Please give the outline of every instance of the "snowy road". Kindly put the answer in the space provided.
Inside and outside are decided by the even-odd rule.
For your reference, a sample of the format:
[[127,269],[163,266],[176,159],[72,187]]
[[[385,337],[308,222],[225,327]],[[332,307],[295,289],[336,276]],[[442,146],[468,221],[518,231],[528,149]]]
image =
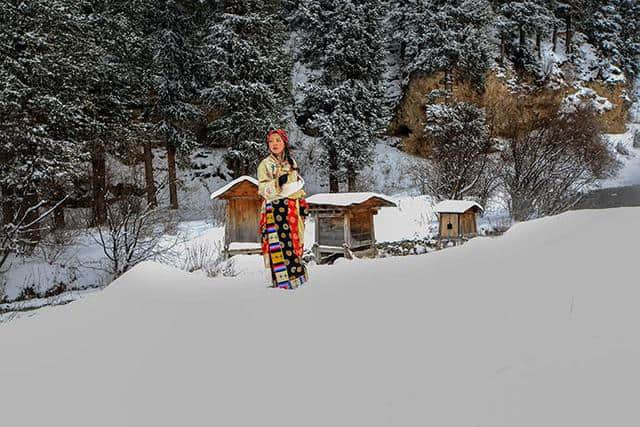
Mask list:
[[636,186],[619,187],[605,188],[593,191],[587,194],[572,210],[583,209],[600,209],[622,207],[629,207],[640,206],[640,185],[634,185]]

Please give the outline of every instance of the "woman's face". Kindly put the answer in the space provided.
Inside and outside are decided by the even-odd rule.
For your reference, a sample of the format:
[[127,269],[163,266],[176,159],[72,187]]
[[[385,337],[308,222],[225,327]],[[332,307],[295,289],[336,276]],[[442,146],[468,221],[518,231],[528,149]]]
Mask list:
[[273,133],[269,138],[269,143],[268,141],[269,149],[273,154],[278,155],[282,153],[284,149],[285,145],[280,135],[276,133]]

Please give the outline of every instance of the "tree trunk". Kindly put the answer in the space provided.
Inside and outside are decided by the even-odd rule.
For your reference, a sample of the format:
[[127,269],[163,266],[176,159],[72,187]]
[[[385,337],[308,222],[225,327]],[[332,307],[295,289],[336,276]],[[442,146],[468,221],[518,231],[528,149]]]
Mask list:
[[572,30],[572,19],[570,14],[569,13],[566,17],[565,21],[566,25],[565,44],[565,50],[567,54],[571,53]]
[[174,145],[168,142],[166,146],[167,150],[167,158],[168,164],[169,182],[170,204],[170,209],[178,209],[177,185],[176,164],[176,149]]
[[521,25],[520,24],[519,31],[519,43],[520,49],[521,49],[523,53],[524,51],[526,40],[526,35],[524,29],[525,28]]
[[444,81],[447,100],[453,98],[453,82],[452,71],[448,68],[444,70],[444,77],[445,81]]
[[552,36],[552,45],[553,45],[552,49],[554,53],[556,52],[557,44],[557,35],[558,31],[557,26],[554,26]]
[[[39,222],[34,224],[30,227],[25,230],[27,238],[29,246],[35,246],[41,237],[40,230],[42,220]],[[38,194],[35,191],[26,195],[23,201],[23,206],[21,214],[22,215],[30,208],[35,206],[38,204],[39,200]],[[24,223],[25,226],[37,220],[39,216],[38,210],[33,210],[27,215],[26,215]]]
[[92,152],[92,180],[93,202],[93,212],[91,222],[92,226],[104,224],[106,220],[106,207],[105,203],[106,181],[106,161],[104,147],[99,144]]
[[[64,202],[53,211],[54,222],[53,220],[54,229],[58,230],[62,230],[66,227],[66,223],[64,213],[64,207],[65,203]],[[53,200],[53,203],[56,204],[65,197],[61,192],[57,192],[56,195],[55,200]]]
[[330,170],[329,175],[329,189],[330,193],[338,193],[339,191],[339,182],[336,175],[332,172]]
[[154,179],[154,174],[152,160],[153,157],[150,143],[146,142],[143,144],[144,150],[145,174],[146,187],[147,199],[149,205],[154,207],[157,206],[156,189]]
[[1,192],[2,199],[1,203],[2,213],[2,221],[0,224],[6,224],[13,223],[15,216],[15,203],[13,191],[8,188],[3,188]]
[[351,170],[349,170],[347,174],[347,178],[348,190],[350,192],[356,192],[356,175],[355,171]]
[[506,43],[504,37],[505,36],[501,36],[500,43],[500,63],[503,64],[504,64],[504,60],[506,49]]
[[536,46],[538,58],[540,58],[542,57],[541,48],[541,34],[540,32],[536,32]]
[[337,163],[337,153],[332,149],[328,150],[329,160],[329,189],[330,193],[339,193],[339,182],[336,174],[337,168],[338,170]]
[[[5,224],[13,223],[15,216],[15,209],[14,190],[8,186],[0,186],[0,207],[2,214],[2,221],[0,221],[0,225]],[[10,160],[10,156],[6,152],[2,151],[0,154],[0,164],[7,164]]]

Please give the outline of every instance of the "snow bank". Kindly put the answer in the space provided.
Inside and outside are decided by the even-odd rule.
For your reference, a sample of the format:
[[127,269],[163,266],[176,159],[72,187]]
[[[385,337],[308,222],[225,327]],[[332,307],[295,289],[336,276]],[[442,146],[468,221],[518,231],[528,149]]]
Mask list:
[[638,425],[640,416],[636,408],[640,370],[637,364],[640,353],[636,241],[640,238],[640,208],[624,208],[611,210],[577,211],[516,225],[502,237],[473,239],[467,245],[421,256],[349,262],[311,269],[311,284],[292,292],[264,288],[259,278],[209,280],[154,263],[142,263],[101,292],[65,306],[49,308],[35,316],[0,325],[0,397],[5,425],[126,426],[224,425],[331,426],[433,425],[442,426],[569,426]]

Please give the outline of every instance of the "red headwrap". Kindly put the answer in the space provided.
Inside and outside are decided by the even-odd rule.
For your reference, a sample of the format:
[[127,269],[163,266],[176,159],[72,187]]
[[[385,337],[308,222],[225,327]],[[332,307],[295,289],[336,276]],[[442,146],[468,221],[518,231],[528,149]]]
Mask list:
[[286,147],[287,145],[288,147],[288,137],[287,132],[283,129],[278,129],[276,130],[270,130],[267,135],[266,138],[267,145],[268,145],[270,136],[276,133],[280,135]]

